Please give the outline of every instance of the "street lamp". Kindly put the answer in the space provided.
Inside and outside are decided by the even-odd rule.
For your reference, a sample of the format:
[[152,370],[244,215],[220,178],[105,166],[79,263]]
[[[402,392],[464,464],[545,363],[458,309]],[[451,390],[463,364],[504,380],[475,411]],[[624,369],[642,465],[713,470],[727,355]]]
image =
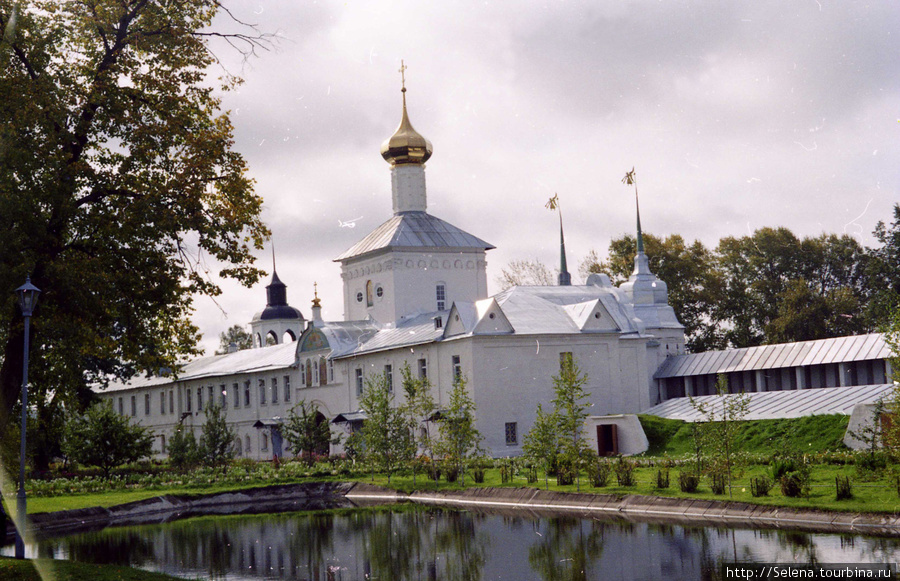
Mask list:
[[24,560],[24,545],[23,532],[26,520],[25,464],[27,403],[29,340],[30,320],[39,295],[41,291],[31,283],[29,275],[26,280],[25,284],[16,289],[20,309],[24,318],[24,337],[21,424],[19,487],[17,495],[17,508],[18,520],[16,528],[15,549],[15,558]]

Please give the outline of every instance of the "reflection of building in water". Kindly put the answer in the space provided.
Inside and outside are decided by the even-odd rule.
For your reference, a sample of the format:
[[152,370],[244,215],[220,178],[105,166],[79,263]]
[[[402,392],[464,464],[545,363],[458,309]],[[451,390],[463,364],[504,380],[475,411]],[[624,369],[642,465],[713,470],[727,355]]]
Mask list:
[[528,512],[498,514],[427,510],[388,514],[362,511],[347,515],[274,515],[192,520],[153,526],[112,529],[43,542],[39,550],[41,557],[70,558],[81,561],[111,561],[190,577],[240,579],[276,578],[345,581],[371,579],[414,580],[513,579],[685,579],[718,578],[722,564],[734,562],[825,563],[851,562],[870,563],[897,562],[900,557],[900,539],[771,530],[699,528],[602,518],[539,518]]
[[[878,335],[700,354],[685,354],[684,331],[668,301],[667,285],[653,274],[640,244],[631,278],[616,288],[605,275],[592,275],[584,285],[570,285],[562,246],[559,286],[517,286],[490,297],[487,290],[486,255],[493,245],[427,212],[425,165],[432,155],[432,144],[412,128],[407,111],[405,86],[400,127],[382,146],[381,154],[390,165],[392,217],[336,258],[343,281],[344,321],[323,321],[318,295],[313,299],[309,319],[287,302],[287,287],[273,270],[265,308],[250,322],[256,349],[191,360],[176,376],[137,378],[126,385],[113,385],[100,393],[120,412],[153,429],[158,436],[156,451],[162,455],[178,421],[200,426],[205,421],[204,409],[211,401],[225,408],[227,420],[238,431],[237,455],[264,460],[285,453],[278,427],[299,399],[317,404],[325,421],[355,417],[360,420],[359,399],[368,379],[384,376],[400,398],[401,370],[408,365],[414,375],[429,379],[438,406],[446,406],[455,380],[464,376],[477,409],[477,425],[494,457],[521,454],[522,438],[532,426],[537,404],[550,405],[553,379],[563,361],[574,358],[587,375],[592,415],[647,412],[678,418],[679,407],[654,407],[669,400],[710,394],[718,374],[727,373],[732,387],[754,393],[754,406],[777,417],[785,410],[799,408],[787,402],[772,404],[769,392],[807,392],[826,404],[800,407],[806,414],[833,412],[835,389],[863,385],[872,389],[843,392],[850,404],[872,401],[887,389],[891,372],[886,360],[888,349]],[[618,441],[610,420],[597,419],[597,435],[598,440]],[[498,219],[509,219],[515,210],[498,210]]]

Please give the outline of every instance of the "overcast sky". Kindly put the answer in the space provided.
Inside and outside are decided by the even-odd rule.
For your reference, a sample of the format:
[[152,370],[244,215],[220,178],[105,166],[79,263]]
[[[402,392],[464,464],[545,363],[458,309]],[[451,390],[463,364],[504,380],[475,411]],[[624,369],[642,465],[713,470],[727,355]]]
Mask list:
[[[722,236],[742,236],[764,226],[787,226],[798,236],[848,232],[870,247],[876,221],[890,221],[900,175],[900,69],[897,65],[900,3],[811,0],[677,2],[673,1],[511,2],[298,2],[282,0],[228,0],[235,15],[281,37],[276,48],[243,65],[233,59],[227,66],[246,80],[239,90],[223,97],[235,127],[236,149],[245,155],[275,241],[279,276],[288,286],[288,301],[309,317],[314,282],[318,282],[325,320],[343,319],[340,267],[331,260],[391,216],[390,169],[379,153],[380,144],[395,131],[401,115],[399,59],[405,59],[410,119],[435,148],[426,170],[429,212],[497,246],[488,253],[489,293],[498,292],[495,278],[510,259],[538,259],[555,267],[558,260],[558,221],[543,205],[556,191],[562,204],[571,271],[591,248],[604,255],[612,238],[634,230],[634,196],[620,180],[633,165],[637,171],[644,231],[660,235],[676,234],[714,246]],[[250,290],[227,282],[219,300],[197,299],[195,316],[208,354],[217,347],[217,334],[232,324],[246,324],[265,304],[265,282]],[[269,249],[259,255],[267,271],[271,263]]]

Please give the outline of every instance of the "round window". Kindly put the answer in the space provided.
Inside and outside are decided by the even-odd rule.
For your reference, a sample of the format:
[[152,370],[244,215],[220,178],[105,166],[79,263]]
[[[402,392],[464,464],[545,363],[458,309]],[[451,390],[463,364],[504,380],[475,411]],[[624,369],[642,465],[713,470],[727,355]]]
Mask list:
[[495,314],[494,313],[490,313],[489,317],[490,319],[494,319],[495,318]]
[[601,316],[599,312],[596,312],[594,315],[595,319],[600,319]]
[[362,302],[363,300],[363,294],[362,292],[358,292],[356,296],[356,298],[358,302]]
[[382,298],[384,294],[384,292],[383,287],[379,286],[376,289],[376,295],[378,298]]

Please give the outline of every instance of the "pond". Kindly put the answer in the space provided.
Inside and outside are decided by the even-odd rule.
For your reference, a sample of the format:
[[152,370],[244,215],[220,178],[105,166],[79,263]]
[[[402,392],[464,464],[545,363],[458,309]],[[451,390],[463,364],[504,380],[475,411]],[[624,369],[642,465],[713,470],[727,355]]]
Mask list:
[[[621,518],[539,515],[529,511],[461,510],[403,505],[377,509],[191,518],[163,524],[113,528],[38,541],[27,548],[31,556],[126,565],[187,577],[228,580],[259,579],[302,579],[332,581],[369,580],[448,580],[679,579],[722,579],[721,564],[734,562],[863,563],[895,563],[900,561],[900,539],[839,534],[822,534],[779,530],[697,527],[626,520]],[[11,547],[3,547],[2,554],[11,554]]]

